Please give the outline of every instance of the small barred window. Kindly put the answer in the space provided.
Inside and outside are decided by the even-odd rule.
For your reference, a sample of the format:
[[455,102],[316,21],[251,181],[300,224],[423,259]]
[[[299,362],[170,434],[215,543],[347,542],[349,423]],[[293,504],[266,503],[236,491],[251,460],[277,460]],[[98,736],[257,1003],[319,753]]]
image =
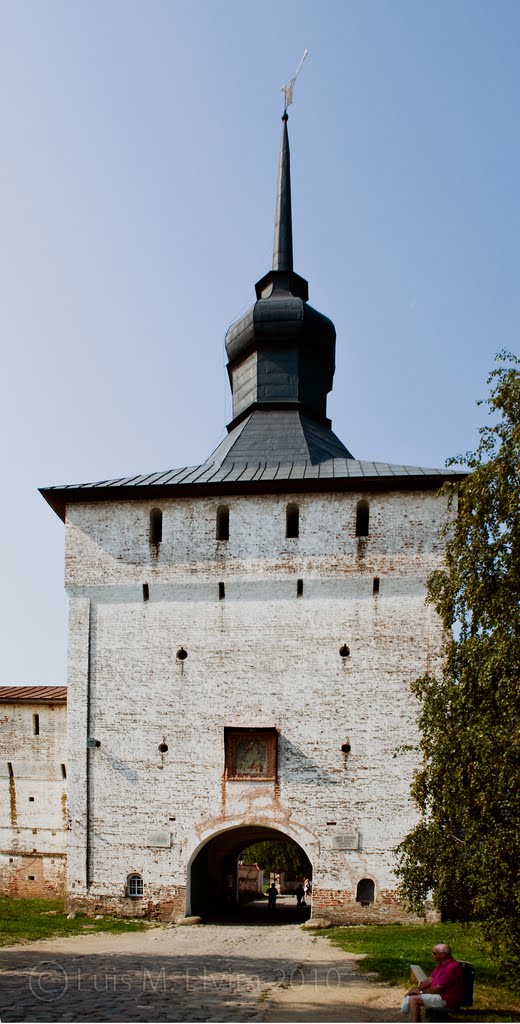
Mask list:
[[139,874],[133,874],[128,877],[127,886],[128,896],[131,898],[142,898],[144,893],[143,882],[143,877]]

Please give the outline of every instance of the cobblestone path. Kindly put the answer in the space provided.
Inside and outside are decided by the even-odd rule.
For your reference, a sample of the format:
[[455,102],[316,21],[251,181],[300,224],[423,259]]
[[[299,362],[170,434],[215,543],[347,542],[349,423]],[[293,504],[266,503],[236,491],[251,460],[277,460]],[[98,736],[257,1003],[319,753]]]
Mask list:
[[208,1022],[395,1021],[401,1019],[396,1010],[400,1000],[399,992],[357,972],[356,958],[305,932],[299,925],[266,924],[260,925],[221,924],[185,927],[164,926],[144,932],[115,935],[100,932],[0,949],[0,1016],[2,1022],[39,1021],[117,1022],[136,1021]]

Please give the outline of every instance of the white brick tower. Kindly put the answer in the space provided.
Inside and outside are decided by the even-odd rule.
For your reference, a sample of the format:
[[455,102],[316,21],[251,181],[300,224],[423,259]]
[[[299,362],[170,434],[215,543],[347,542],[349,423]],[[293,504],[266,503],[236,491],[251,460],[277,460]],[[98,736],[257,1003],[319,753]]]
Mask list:
[[206,914],[235,896],[238,854],[252,843],[269,837],[297,842],[313,865],[313,912],[341,921],[399,920],[404,916],[396,897],[394,848],[416,820],[409,792],[416,754],[393,754],[416,737],[415,710],[408,683],[426,671],[440,652],[440,625],[424,602],[426,578],[444,556],[439,531],[447,510],[437,491],[452,472],[356,460],[331,430],[325,407],[335,368],[334,324],[308,304],[308,283],[293,271],[289,144],[284,113],[273,267],[257,284],[255,306],[228,331],[226,343],[234,412],[226,440],[199,466],[93,484],[46,488],[41,493],[66,523],[66,584],[70,599],[68,703],[69,894],[78,905],[127,913]]

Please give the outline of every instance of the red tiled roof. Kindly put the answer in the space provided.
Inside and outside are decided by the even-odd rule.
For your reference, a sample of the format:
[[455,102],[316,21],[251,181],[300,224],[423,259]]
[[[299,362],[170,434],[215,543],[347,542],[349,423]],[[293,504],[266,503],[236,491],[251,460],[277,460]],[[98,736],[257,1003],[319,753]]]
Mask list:
[[17,702],[21,701],[30,702],[66,702],[67,696],[67,686],[0,686],[0,702]]

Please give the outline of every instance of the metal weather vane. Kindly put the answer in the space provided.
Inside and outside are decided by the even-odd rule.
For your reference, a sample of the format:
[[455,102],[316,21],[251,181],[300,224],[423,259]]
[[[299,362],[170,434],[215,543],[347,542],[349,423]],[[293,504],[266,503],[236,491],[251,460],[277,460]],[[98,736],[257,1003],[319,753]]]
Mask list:
[[294,75],[286,85],[282,86],[281,90],[284,94],[285,98],[284,107],[284,115],[287,115],[287,107],[293,103],[293,91],[295,83],[304,62],[308,54],[308,50],[306,48],[305,50]]

